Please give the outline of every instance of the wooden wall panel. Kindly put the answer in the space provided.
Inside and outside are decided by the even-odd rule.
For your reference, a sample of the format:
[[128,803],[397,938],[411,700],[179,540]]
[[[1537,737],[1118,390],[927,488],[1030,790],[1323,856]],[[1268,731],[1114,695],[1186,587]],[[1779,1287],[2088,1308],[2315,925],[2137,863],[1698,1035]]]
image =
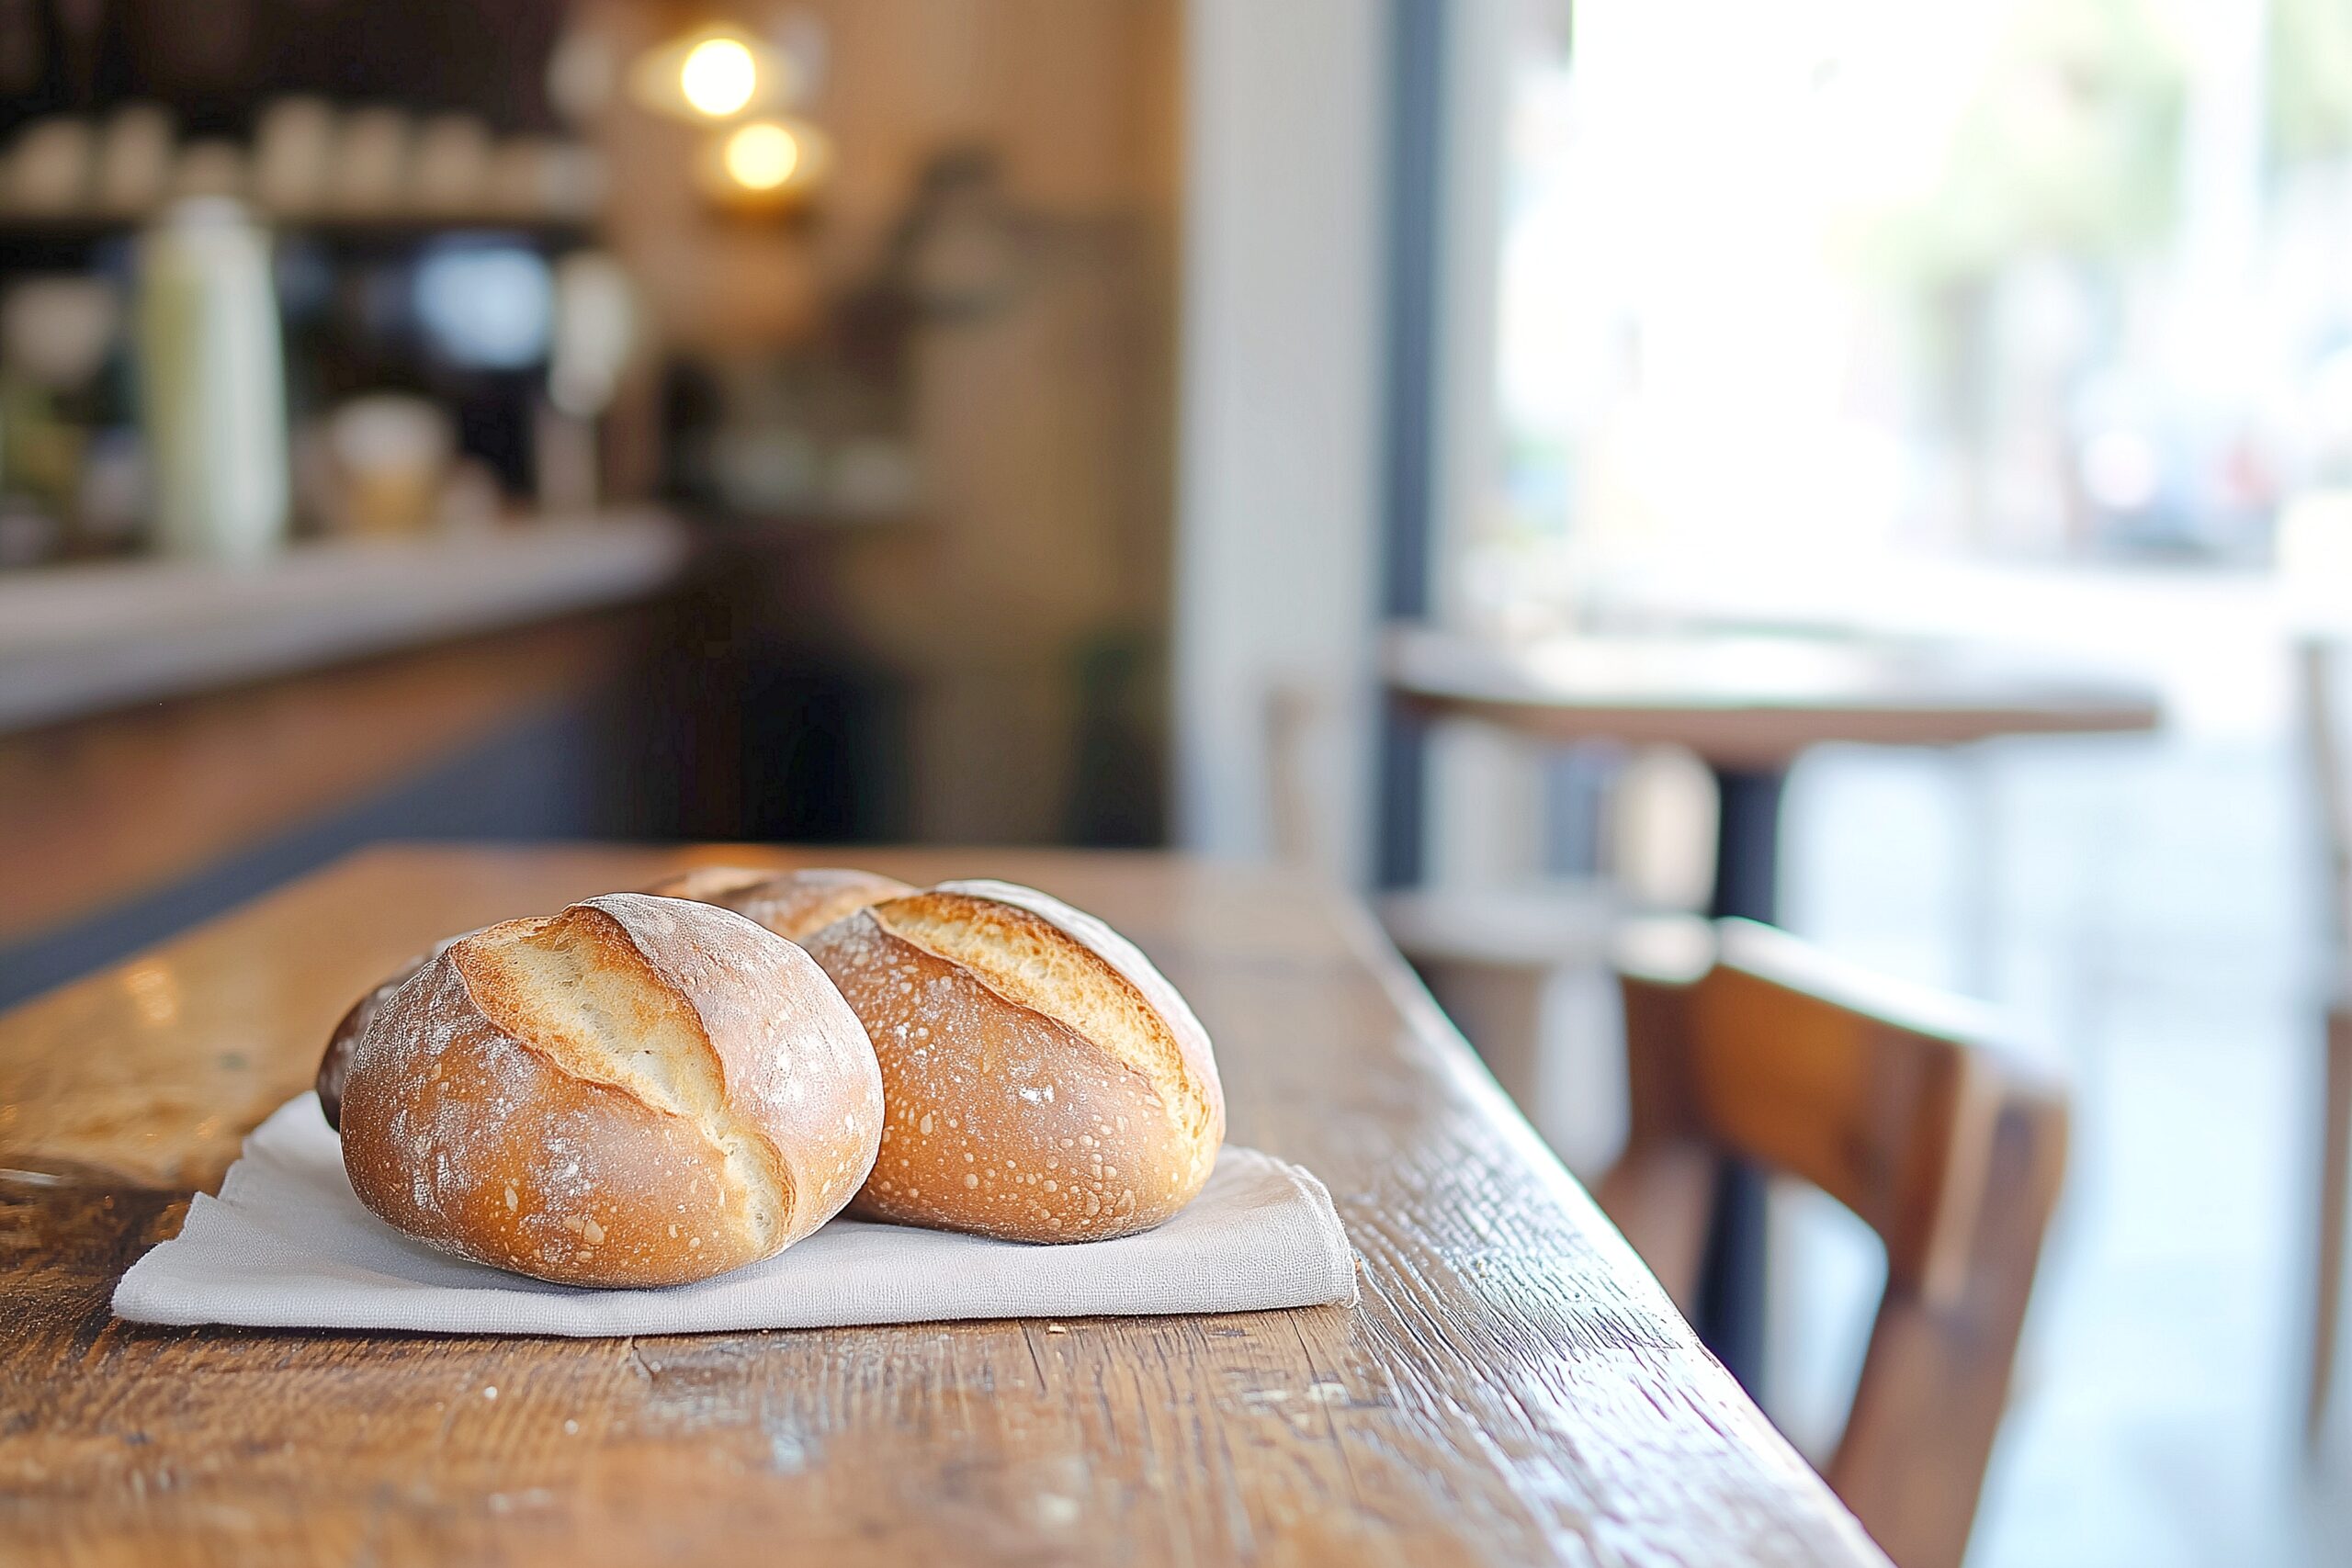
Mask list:
[[[978,316],[919,321],[910,332],[906,442],[922,477],[916,514],[860,530],[900,536],[845,546],[835,558],[849,642],[908,680],[914,716],[914,835],[924,839],[1053,840],[1069,822],[1082,661],[1105,645],[1156,660],[1170,621],[1182,5],[1176,0],[814,0],[831,43],[828,84],[808,112],[838,143],[832,181],[803,220],[747,220],[709,211],[682,176],[697,133],[620,110],[605,138],[616,175],[613,243],[643,278],[671,352],[745,371],[821,340],[842,292],[872,274],[926,164],[943,151],[981,147],[994,155],[1021,239],[1011,298]],[[623,6],[607,14],[613,36],[644,44],[704,17]],[[1149,732],[1157,715],[1136,713],[1127,731]]]
[[526,713],[585,695],[619,671],[633,637],[633,617],[626,614],[571,621],[2,737],[0,740],[0,946],[140,896],[433,765]]

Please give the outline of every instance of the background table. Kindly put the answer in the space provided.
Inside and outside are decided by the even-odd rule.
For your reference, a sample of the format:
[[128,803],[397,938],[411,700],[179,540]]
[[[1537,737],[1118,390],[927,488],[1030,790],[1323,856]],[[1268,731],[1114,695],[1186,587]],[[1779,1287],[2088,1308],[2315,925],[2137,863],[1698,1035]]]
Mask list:
[[1354,907],[1282,874],[1156,857],[1035,853],[859,853],[857,861],[914,880],[1001,873],[1057,891],[1127,930],[1187,992],[1216,1038],[1236,1139],[1306,1164],[1329,1184],[1363,1263],[1360,1306],[1211,1317],[965,1324],[596,1342],[151,1328],[114,1322],[105,1302],[122,1269],[177,1223],[188,1187],[216,1183],[246,1128],[309,1080],[322,1035],[352,995],[436,935],[649,879],[687,857],[627,850],[406,850],[368,852],[131,963],[0,1016],[0,1537],[10,1557],[97,1562],[489,1560],[578,1565],[661,1561],[1385,1563],[1521,1562],[1883,1563],[1856,1524],[1700,1345],[1612,1229],[1504,1100]]
[[[1807,749],[1827,742],[1946,747],[2009,735],[2145,732],[2160,722],[2159,697],[2149,685],[2012,651],[1882,637],[1715,632],[1574,637],[1515,647],[1415,624],[1391,626],[1384,646],[1385,672],[1391,694],[1413,715],[1476,719],[1555,744],[1594,740],[1684,746],[1713,773],[1720,802],[1711,916],[1777,920],[1781,805],[1789,767]],[[1703,1337],[1746,1385],[1761,1391],[1766,1297],[1764,1184],[1753,1172],[1728,1164],[1721,1175],[1714,1223],[1694,1314]]]

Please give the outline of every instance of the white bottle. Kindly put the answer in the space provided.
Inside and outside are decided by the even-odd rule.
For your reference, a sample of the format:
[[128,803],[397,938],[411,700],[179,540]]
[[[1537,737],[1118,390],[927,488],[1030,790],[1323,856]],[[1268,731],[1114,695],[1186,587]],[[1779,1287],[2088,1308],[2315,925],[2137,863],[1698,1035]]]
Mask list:
[[178,203],[140,238],[138,259],[137,346],[156,545],[168,555],[230,564],[252,564],[276,554],[286,536],[288,510],[288,470],[282,349],[267,237],[233,200],[201,197]]

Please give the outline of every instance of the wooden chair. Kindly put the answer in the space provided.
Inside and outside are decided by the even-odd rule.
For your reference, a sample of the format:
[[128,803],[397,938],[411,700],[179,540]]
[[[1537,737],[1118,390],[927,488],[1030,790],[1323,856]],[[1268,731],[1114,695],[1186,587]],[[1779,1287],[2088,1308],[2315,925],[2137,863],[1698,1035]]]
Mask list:
[[2346,1269],[2346,1186],[2352,1172],[2352,784],[2347,776],[2339,728],[2335,671],[2338,649],[2331,640],[2306,638],[2297,649],[2303,739],[2326,864],[2325,902],[2330,975],[2324,1016],[2321,1142],[2315,1204],[2314,1278],[2305,1417],[2305,1443],[2315,1448],[2324,1429],[2335,1365]]
[[1598,1190],[1602,1205],[1686,1309],[1696,1285],[1719,1161],[1732,1156],[1816,1185],[1871,1227],[1886,1248],[1887,1279],[1854,1400],[1826,1478],[1901,1568],[1951,1568],[1961,1562],[1998,1424],[2043,1236],[2062,1180],[2068,1119],[2062,1095],[2041,1076],[1984,1044],[1984,1017],[1951,998],[1913,997],[1845,971],[1792,937],[1754,923],[1676,921],[1630,932],[1621,962],[1632,1124],[1626,1150]]

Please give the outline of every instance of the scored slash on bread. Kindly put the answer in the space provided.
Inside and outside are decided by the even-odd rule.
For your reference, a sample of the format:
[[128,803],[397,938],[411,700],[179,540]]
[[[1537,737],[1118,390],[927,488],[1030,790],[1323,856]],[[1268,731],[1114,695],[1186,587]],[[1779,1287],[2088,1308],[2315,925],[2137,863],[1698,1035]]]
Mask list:
[[342,1112],[345,1168],[363,1203],[388,1222],[432,1245],[503,1268],[564,1283],[607,1286],[686,1283],[770,1256],[817,1228],[847,1202],[871,1170],[882,1123],[881,1085],[867,1035],[832,985],[803,951],[730,910],[653,895],[618,894],[590,900],[551,917],[503,922],[451,943],[379,1006],[351,1055]]
[[[796,942],[869,904],[916,891],[910,885],[873,873],[845,868],[820,867],[786,871],[721,865],[694,868],[660,880],[641,892],[732,908],[780,936]],[[327,1124],[340,1131],[342,1092],[351,1050],[377,1010],[408,979],[458,939],[450,938],[414,958],[356,1001],[332,1032],[314,1082]]]
[[1029,1241],[1078,1241],[1124,1235],[1161,1223],[1201,1190],[1224,1138],[1224,1103],[1209,1038],[1186,1003],[1140,952],[1102,922],[1036,890],[997,882],[960,882],[876,904],[807,939],[807,945],[867,1027],[881,1066],[888,1118],[876,1169],[851,1211],[860,1215]]

